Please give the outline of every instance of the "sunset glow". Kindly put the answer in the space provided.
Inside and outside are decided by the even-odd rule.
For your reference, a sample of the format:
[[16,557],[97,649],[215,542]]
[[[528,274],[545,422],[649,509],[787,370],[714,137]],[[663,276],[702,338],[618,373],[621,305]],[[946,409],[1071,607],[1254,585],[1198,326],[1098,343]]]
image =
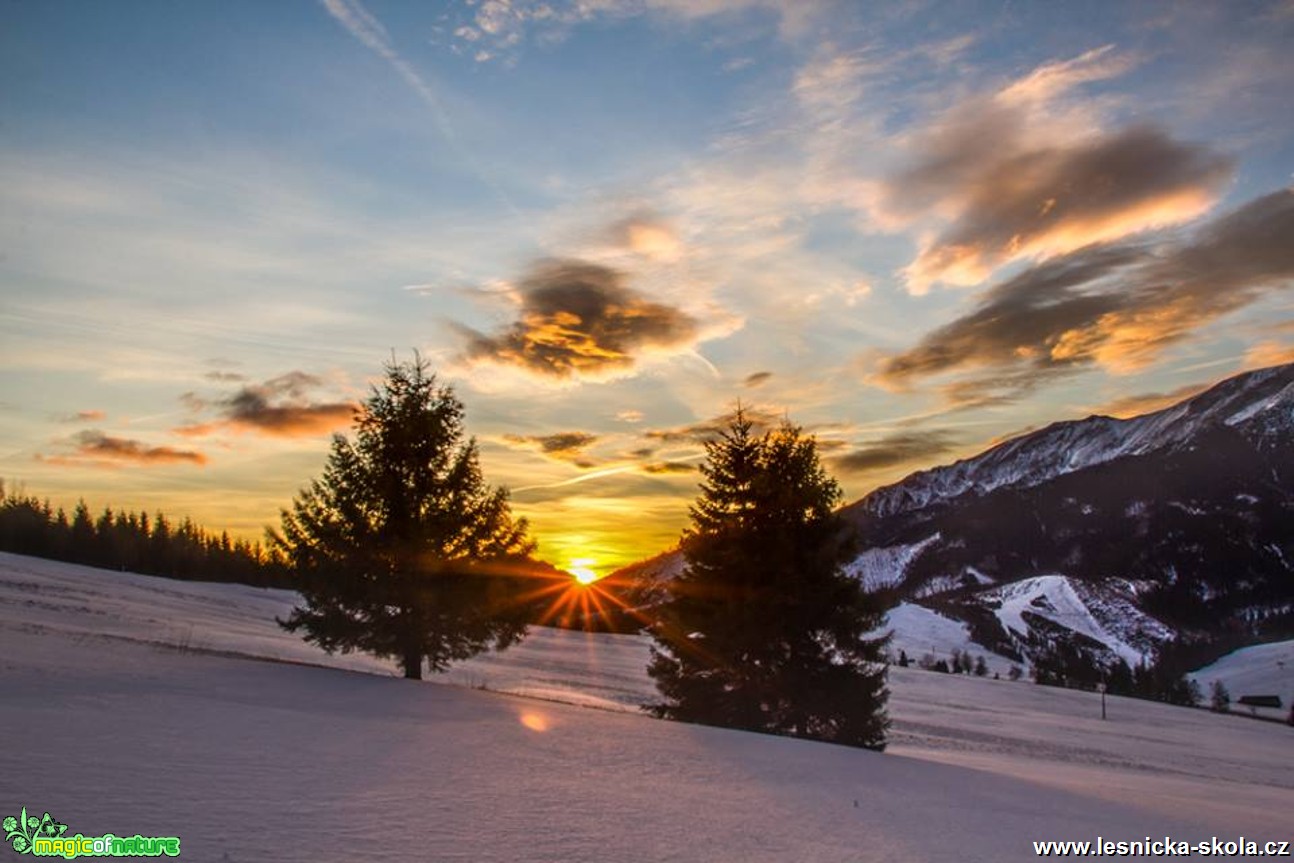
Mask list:
[[825,463],[851,500],[918,469],[953,461],[1025,428],[1143,404],[1294,354],[1294,266],[1290,261],[1294,15],[1287,4],[904,4],[522,0],[423,4],[376,0],[299,4],[6,4],[0,15],[0,116],[8,133],[0,143],[0,475],[60,507],[146,509],[257,540],[324,465],[331,434],[346,433],[384,362],[418,349],[462,401],[487,483],[506,488],[546,559],[562,569],[554,614],[599,601],[596,579],[677,544],[697,489],[704,442],[739,400],[763,428],[788,418],[816,436]]

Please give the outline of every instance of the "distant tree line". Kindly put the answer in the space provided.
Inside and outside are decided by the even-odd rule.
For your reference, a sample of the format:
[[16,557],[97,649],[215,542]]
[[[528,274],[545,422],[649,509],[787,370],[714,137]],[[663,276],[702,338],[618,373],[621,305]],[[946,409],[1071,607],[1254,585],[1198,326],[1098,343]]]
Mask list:
[[184,579],[235,582],[259,586],[287,587],[291,583],[285,555],[258,542],[231,538],[227,532],[216,534],[197,525],[187,517],[174,524],[165,514],[106,509],[95,516],[83,500],[78,502],[70,515],[61,507],[54,509],[49,502],[18,490],[10,492],[0,480],[0,550],[103,568]]
[[1035,656],[1033,663],[1033,678],[1037,684],[1094,691],[1099,684],[1104,684],[1108,693],[1195,707],[1202,699],[1202,693],[1198,685],[1185,674],[1192,669],[1184,664],[1179,654],[1166,645],[1154,662],[1144,660],[1133,666],[1120,657],[1104,661],[1081,647],[1066,642],[1057,642]]
[[[1104,649],[1094,650],[1065,641],[1054,641],[1033,655],[1031,674],[1035,684],[1091,691],[1104,684],[1108,693],[1194,707],[1203,701],[1203,693],[1196,683],[1185,675],[1206,662],[1197,661],[1201,652],[1190,644],[1169,643],[1163,646],[1153,662],[1144,659],[1132,667],[1122,657],[1113,657]],[[987,676],[989,672],[984,656],[973,657],[970,651],[955,649],[946,660],[927,652],[914,663],[923,670],[945,673]],[[1014,681],[1024,677],[1023,668],[1013,663],[1007,676]],[[901,650],[896,664],[907,668],[913,661]],[[1217,710],[1218,694],[1212,693],[1213,705]]]

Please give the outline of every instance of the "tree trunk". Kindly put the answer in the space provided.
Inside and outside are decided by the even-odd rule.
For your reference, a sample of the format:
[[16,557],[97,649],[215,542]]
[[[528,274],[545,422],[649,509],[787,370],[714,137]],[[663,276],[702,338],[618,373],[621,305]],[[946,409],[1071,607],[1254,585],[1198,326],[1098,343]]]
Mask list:
[[420,650],[416,648],[406,648],[402,662],[403,666],[405,679],[422,680],[422,654]]

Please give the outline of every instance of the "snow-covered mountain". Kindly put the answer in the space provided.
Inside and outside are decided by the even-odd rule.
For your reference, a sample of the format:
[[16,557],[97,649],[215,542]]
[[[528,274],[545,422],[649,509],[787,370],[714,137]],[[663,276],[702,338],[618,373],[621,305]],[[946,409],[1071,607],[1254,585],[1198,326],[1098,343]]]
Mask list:
[[868,583],[966,622],[978,642],[1027,660],[1062,640],[1132,664],[1154,657],[1167,642],[1279,635],[1294,627],[1294,364],[1241,374],[1166,409],[1126,420],[1100,416],[1055,425],[1008,441],[976,457],[918,473],[869,495],[842,511],[868,549],[853,566]]
[[[1294,364],[1243,373],[1166,409],[1125,420],[1102,416],[1055,424],[1005,442],[973,458],[923,471],[876,491],[841,510],[863,549],[846,570],[903,607],[921,607],[967,629],[973,642],[1023,664],[1063,642],[1100,660],[1151,661],[1171,642],[1226,641],[1232,644],[1294,632]],[[635,585],[637,599],[648,601],[682,566],[681,554],[673,551],[621,572],[620,582]],[[892,619],[898,644],[905,640],[904,621],[921,617],[908,611]]]
[[977,456],[949,465],[915,473],[895,484],[876,490],[851,507],[881,518],[944,503],[968,493],[983,494],[1002,487],[1030,487],[1060,476],[1120,459],[1184,446],[1188,447],[1212,428],[1231,428],[1257,447],[1288,444],[1294,428],[1294,365],[1284,365],[1235,376],[1194,397],[1160,411],[1128,419],[1094,416],[1078,421],[1058,422],[1038,431],[1013,438]]

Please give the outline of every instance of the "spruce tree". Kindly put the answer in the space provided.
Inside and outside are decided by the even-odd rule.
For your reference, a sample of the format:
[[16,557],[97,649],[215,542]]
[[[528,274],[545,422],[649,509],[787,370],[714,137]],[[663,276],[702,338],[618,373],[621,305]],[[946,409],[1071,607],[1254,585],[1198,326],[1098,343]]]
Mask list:
[[518,598],[523,589],[516,574],[535,546],[526,538],[527,522],[512,518],[505,490],[492,488],[483,481],[475,439],[465,439],[463,407],[450,388],[438,385],[426,362],[416,355],[413,362],[387,365],[385,378],[357,412],[354,441],[336,434],[323,475],[297,496],[290,511],[282,511],[282,534],[274,537],[296,573],[305,603],[279,624],[330,652],[358,650],[399,661],[406,678],[420,679],[424,660],[434,672],[489,648],[504,649],[524,636],[527,610]]
[[1210,695],[1211,709],[1217,712],[1228,712],[1230,708],[1231,698],[1229,692],[1221,680],[1214,680],[1210,689]]
[[691,509],[692,524],[682,539],[686,568],[670,585],[653,631],[655,641],[649,671],[665,701],[652,710],[667,718],[881,749],[885,742],[885,649],[889,638],[868,636],[883,623],[884,612],[842,568],[852,555],[846,529],[835,511],[842,492],[820,465],[815,440],[788,423],[759,437],[740,407],[726,428],[707,447],[700,495]]

